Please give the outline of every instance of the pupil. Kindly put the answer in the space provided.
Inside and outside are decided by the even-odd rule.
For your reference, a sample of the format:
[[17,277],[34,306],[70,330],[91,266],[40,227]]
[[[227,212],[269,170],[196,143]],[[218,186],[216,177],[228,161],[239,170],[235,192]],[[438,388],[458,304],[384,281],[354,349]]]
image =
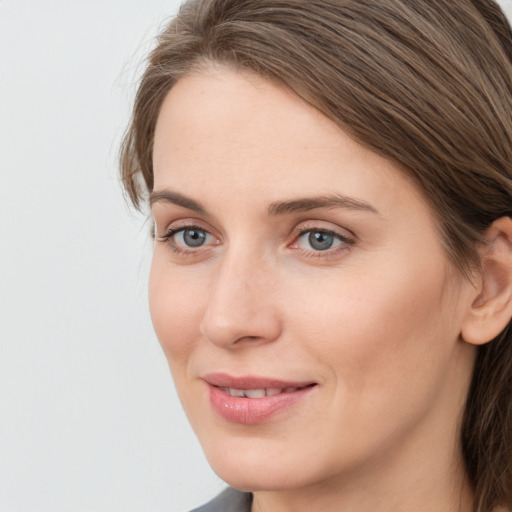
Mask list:
[[198,247],[204,244],[206,237],[205,233],[201,231],[194,229],[186,229],[183,235],[186,245],[193,247]]
[[309,242],[312,248],[320,251],[329,249],[333,244],[334,240],[332,235],[326,233],[320,232],[311,232],[309,235]]

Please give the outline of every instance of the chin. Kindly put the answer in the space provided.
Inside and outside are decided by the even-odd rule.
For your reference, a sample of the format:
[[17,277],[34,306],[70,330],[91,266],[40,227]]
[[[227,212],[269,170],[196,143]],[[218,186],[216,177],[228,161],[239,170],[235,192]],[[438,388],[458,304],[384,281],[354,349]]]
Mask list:
[[264,465],[248,462],[244,464],[231,463],[226,461],[218,463],[211,464],[213,469],[218,476],[229,485],[239,490],[247,492],[266,491],[282,491],[300,488],[308,484],[307,479],[303,479],[292,469],[288,470],[281,467],[274,461],[268,460]]
[[[304,458],[300,456],[300,451],[289,446],[284,446],[274,440],[263,438],[238,439],[234,436],[224,443],[216,439],[210,443],[202,443],[207,459],[215,473],[229,485],[242,491],[282,491],[295,489],[308,486],[328,477],[328,469],[325,464],[320,467],[307,463]],[[308,461],[319,461],[313,457],[308,457]]]

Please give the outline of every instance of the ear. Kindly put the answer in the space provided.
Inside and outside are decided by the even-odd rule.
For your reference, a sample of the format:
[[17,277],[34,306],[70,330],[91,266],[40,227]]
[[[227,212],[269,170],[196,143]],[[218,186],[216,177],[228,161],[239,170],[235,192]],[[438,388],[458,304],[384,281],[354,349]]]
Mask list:
[[508,217],[502,217],[494,222],[485,234],[486,243],[481,252],[482,272],[476,276],[472,303],[464,320],[461,332],[462,337],[466,342],[476,345],[482,345],[492,340],[502,332],[510,321],[512,316],[512,219]]

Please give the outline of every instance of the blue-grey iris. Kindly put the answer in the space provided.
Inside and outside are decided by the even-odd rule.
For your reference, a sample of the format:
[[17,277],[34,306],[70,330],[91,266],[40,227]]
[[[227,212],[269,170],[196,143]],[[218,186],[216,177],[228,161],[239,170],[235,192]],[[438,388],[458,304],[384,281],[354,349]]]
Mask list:
[[308,239],[310,246],[314,249],[319,251],[323,251],[331,248],[334,242],[334,238],[333,235],[323,232],[314,231],[309,234]]
[[206,237],[206,233],[196,229],[190,228],[184,230],[183,235],[183,239],[185,244],[190,247],[198,247],[204,244]]

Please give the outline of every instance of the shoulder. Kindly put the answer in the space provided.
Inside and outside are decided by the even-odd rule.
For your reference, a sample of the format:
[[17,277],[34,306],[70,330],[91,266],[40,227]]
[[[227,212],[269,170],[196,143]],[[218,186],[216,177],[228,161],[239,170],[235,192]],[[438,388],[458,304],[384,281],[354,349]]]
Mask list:
[[192,512],[250,512],[252,500],[252,494],[239,491],[232,488],[228,488],[222,492],[222,493],[206,504],[191,511]]

